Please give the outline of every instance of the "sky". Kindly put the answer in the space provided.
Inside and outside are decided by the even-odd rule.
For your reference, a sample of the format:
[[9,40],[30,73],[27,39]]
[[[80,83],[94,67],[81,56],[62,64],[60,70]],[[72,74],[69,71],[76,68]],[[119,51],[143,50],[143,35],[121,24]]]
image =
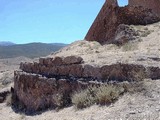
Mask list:
[[[0,0],[0,41],[10,41],[19,44],[29,43],[32,42],[55,43],[66,43],[68,44],[77,40],[82,40],[85,36],[90,27],[97,15],[105,1],[106,0]],[[122,6],[126,5],[128,0],[119,0],[119,5]]]

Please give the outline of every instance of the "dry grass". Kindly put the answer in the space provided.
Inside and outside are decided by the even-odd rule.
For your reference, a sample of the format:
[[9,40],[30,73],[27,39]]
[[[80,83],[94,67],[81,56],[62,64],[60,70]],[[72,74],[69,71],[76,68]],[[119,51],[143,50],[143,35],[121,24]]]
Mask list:
[[85,108],[90,106],[96,103],[97,99],[96,101],[97,98],[95,97],[96,89],[98,88],[94,87],[90,87],[86,89],[79,92],[76,92],[72,97],[72,102],[76,107],[82,109],[80,108]]
[[136,43],[129,42],[127,43],[122,46],[122,51],[124,52],[137,50],[138,48],[138,43],[134,42]]
[[97,93],[96,96],[98,100],[98,102],[97,100],[98,104],[103,105],[109,104],[113,102],[118,99],[118,98],[120,95],[122,91],[121,92],[120,88],[112,85],[105,85],[107,86],[102,86],[97,89]]
[[103,85],[99,87],[90,87],[86,89],[79,92],[76,92],[72,97],[72,102],[78,109],[79,107],[79,109],[88,107],[94,104],[105,105],[111,104],[112,103],[116,100],[117,100],[120,95],[125,91],[123,87],[113,85],[109,84],[111,85]]

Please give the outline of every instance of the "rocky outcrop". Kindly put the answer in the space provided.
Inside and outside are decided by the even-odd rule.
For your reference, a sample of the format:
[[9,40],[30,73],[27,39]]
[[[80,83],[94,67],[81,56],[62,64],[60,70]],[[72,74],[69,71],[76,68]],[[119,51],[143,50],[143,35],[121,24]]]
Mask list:
[[[131,5],[130,5],[123,7],[119,7],[117,3],[117,0],[106,0],[106,1],[103,6],[94,22],[88,32],[85,38],[86,40],[91,41],[97,41],[103,44],[106,43],[113,43],[117,33],[117,29],[119,25],[124,24],[131,25],[145,25],[157,22],[160,20],[160,17],[155,10],[150,9],[153,7],[142,6],[142,4],[139,4],[141,1],[137,3],[135,2],[130,2]],[[144,2],[142,2],[142,3],[146,3]]]
[[16,71],[14,79],[14,98],[22,104],[29,111],[35,111],[42,110],[48,108],[54,108],[62,105],[63,106],[69,105],[71,102],[71,95],[75,92],[86,88],[91,85],[97,85],[111,81],[115,81],[119,82],[124,81],[135,81],[140,80],[144,78],[151,78],[156,79],[160,78],[160,68],[152,67],[145,67],[141,65],[127,64],[123,64],[119,63],[111,65],[105,65],[101,67],[93,66],[88,64],[84,64],[83,59],[77,56],[69,56],[64,58],[63,57],[47,58],[40,58],[38,64],[37,62],[31,63],[21,63],[20,68],[23,71]]

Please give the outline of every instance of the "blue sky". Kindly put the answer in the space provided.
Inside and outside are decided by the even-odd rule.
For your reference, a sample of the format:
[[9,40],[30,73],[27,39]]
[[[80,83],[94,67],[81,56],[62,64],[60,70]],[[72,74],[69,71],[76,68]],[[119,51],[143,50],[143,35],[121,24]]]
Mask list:
[[[55,43],[70,43],[74,41],[83,39],[85,36],[92,23],[97,15],[105,0],[0,0],[0,41],[9,41],[20,44],[32,42]],[[127,4],[127,0],[119,0],[119,4],[122,5]]]

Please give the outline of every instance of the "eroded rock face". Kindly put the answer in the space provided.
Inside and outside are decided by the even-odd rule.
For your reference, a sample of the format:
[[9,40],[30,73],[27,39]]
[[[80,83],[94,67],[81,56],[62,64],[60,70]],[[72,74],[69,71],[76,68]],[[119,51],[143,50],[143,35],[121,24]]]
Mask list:
[[[105,65],[101,67],[94,66],[83,63],[83,58],[76,56],[69,56],[65,58],[58,57],[52,58],[40,58],[39,63],[21,63],[20,68],[23,71],[16,71],[14,79],[14,92],[13,97],[18,101],[29,111],[34,111],[43,110],[47,108],[54,108],[61,105],[65,106],[71,104],[71,95],[75,92],[86,88],[91,85],[96,85],[109,82],[110,81],[115,81],[119,82],[124,81],[134,81],[141,80],[145,78],[149,78],[156,79],[160,78],[160,68],[154,67],[145,67],[141,65],[129,64],[123,64],[119,63],[111,65]],[[61,99],[66,100],[60,103]],[[73,58],[73,60],[70,59]]]
[[[123,7],[119,7],[117,3],[117,0],[106,0],[106,1],[103,6],[94,22],[88,32],[85,38],[86,40],[91,41],[97,41],[103,44],[104,43],[113,43],[114,40],[116,36],[116,31],[118,27],[120,24],[135,25],[145,25],[157,22],[160,20],[160,16],[155,12],[157,9],[156,10],[152,10],[151,7],[147,7],[147,4],[145,7],[141,4],[139,4],[140,2],[136,3],[137,2],[130,2],[131,5],[130,5]],[[144,2],[142,2],[142,3],[146,3]],[[153,0],[149,0],[151,1]]]

